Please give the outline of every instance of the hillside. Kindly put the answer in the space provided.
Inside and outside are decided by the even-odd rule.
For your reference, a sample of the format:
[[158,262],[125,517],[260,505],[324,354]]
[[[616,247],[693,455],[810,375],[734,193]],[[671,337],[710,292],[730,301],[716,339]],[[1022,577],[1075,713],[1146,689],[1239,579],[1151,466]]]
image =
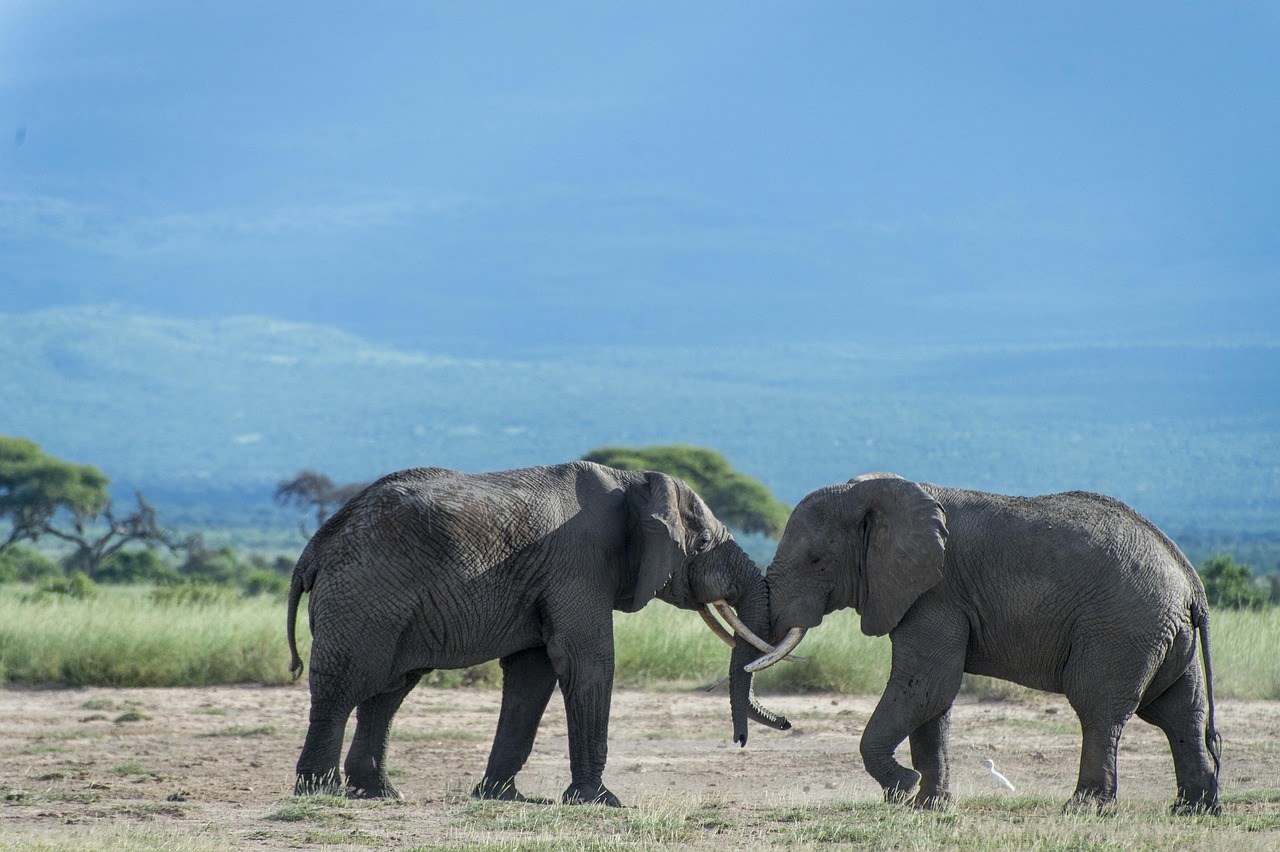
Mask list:
[[1118,495],[1171,531],[1221,537],[1274,536],[1280,523],[1280,349],[1271,345],[946,348],[917,343],[891,349],[844,346],[753,347],[746,329],[741,347],[548,348],[492,359],[454,357],[423,340],[420,351],[393,349],[328,328],[253,318],[198,322],[139,316],[106,308],[0,315],[1,433],[32,438],[55,456],[100,466],[120,490],[141,488],[168,514],[200,506],[267,509],[273,484],[303,468],[320,469],[339,481],[367,480],[392,469],[425,464],[480,470],[567,460],[601,444],[691,443],[713,447],[791,504],[816,487],[876,468],[950,485],[1023,494],[1082,488]]

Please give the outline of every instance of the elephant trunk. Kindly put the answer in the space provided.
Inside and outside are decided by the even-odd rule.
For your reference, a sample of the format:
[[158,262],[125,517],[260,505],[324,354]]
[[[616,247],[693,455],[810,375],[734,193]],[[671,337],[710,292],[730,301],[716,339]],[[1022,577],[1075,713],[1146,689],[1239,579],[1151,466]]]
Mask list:
[[[792,726],[785,717],[774,713],[761,706],[754,697],[753,674],[746,670],[746,666],[751,663],[760,655],[759,651],[743,638],[738,637],[731,655],[729,686],[732,718],[734,730],[734,741],[745,747],[747,739],[747,721],[751,720],[779,730],[787,730]],[[731,601],[739,617],[746,627],[759,635],[767,634],[769,627],[769,594],[765,583],[762,579],[749,585],[736,601]]]

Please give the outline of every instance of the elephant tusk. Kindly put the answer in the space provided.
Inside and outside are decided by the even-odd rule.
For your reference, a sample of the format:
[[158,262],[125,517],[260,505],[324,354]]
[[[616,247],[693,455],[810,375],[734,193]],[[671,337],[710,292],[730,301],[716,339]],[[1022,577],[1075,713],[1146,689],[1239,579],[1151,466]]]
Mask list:
[[797,646],[806,633],[806,628],[792,628],[775,649],[755,661],[745,666],[747,672],[754,673],[769,667],[785,657]]
[[[730,626],[732,626],[736,633],[757,649],[767,654],[771,653],[776,649],[761,639],[743,623],[731,606],[724,599],[720,599],[707,606],[714,607]],[[807,658],[787,656],[788,661],[795,662],[807,662]]]
[[732,648],[736,645],[736,641],[724,626],[715,618],[710,609],[710,604],[707,608],[699,610],[699,613],[708,626],[712,631],[716,635]]

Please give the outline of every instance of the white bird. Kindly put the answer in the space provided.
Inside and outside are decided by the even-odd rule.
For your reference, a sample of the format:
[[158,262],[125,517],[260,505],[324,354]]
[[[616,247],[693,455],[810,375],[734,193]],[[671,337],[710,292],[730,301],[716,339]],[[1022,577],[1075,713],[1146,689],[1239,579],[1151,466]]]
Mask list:
[[992,759],[987,759],[986,761],[990,774],[996,782],[1010,791],[1014,791],[1016,788],[1005,776],[996,770]]

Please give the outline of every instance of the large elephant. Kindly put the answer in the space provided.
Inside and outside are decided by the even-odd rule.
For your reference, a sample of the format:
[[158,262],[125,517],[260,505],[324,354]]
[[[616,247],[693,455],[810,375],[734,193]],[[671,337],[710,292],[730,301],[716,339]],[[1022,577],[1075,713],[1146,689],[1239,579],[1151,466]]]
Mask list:
[[[312,641],[309,679],[311,700],[309,728],[297,766],[296,792],[330,791],[363,797],[399,797],[386,775],[389,728],[400,703],[425,673],[500,659],[503,678],[501,709],[485,775],[472,794],[481,798],[524,800],[513,780],[530,754],[540,719],[558,682],[565,701],[572,782],[561,798],[568,803],[620,804],[603,783],[614,664],[612,610],[636,611],[655,596],[680,608],[698,609],[715,602],[747,632],[764,633],[768,625],[768,594],[760,571],[698,496],[679,480],[657,472],[625,472],[586,462],[473,475],[442,469],[408,469],[380,479],[342,507],[311,539],[295,567],[289,596],[287,628],[295,677],[303,670],[293,635],[300,595],[307,591]],[[740,640],[732,653],[731,708],[735,741],[746,744],[748,718],[782,730],[790,723],[758,706],[745,665],[759,653]],[[338,765],[347,718],[356,709],[356,730],[340,776]],[[736,640],[720,627],[721,637],[733,645]]]
[[[1070,806],[1105,806],[1117,795],[1116,754],[1123,726],[1134,713],[1165,731],[1172,751],[1177,784],[1176,812],[1218,812],[1220,741],[1214,726],[1208,612],[1204,589],[1192,565],[1163,533],[1128,506],[1105,496],[1080,492],[1021,498],[919,484],[888,474],[872,474],[810,493],[793,511],[768,572],[773,638],[783,637],[775,653],[748,668],[754,672],[793,648],[801,635],[835,609],[854,607],[865,634],[891,636],[892,669],[884,692],[863,733],[860,750],[867,771],[883,786],[887,800],[904,799],[919,785],[912,804],[938,808],[949,800],[948,720],[964,671],[1003,679],[1041,690],[1065,694],[1081,721],[1082,743],[1078,780]],[[913,771],[894,760],[895,747],[909,737]],[[1195,657],[1198,632],[1204,671]]]

